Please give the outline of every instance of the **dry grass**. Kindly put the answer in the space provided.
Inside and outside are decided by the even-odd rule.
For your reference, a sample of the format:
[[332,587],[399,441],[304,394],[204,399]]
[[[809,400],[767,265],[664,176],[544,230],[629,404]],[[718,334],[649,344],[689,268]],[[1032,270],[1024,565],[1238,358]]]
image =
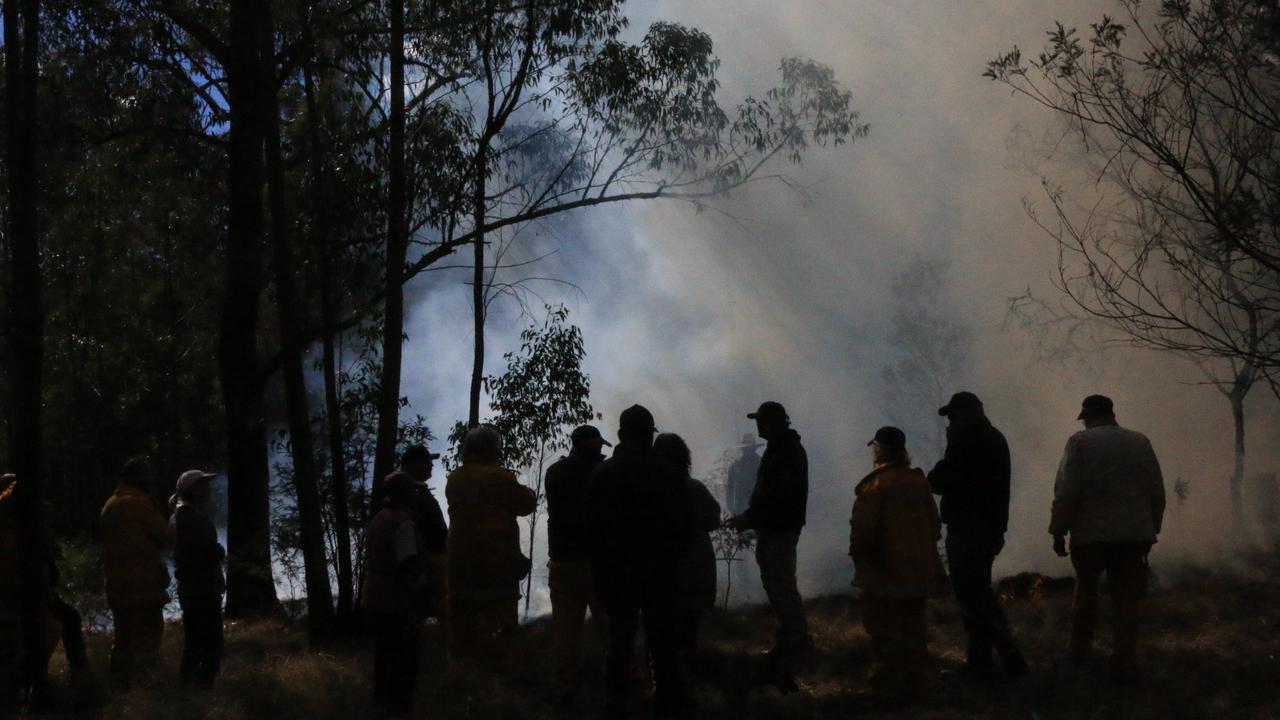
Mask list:
[[[1104,675],[1110,616],[1103,612],[1098,665],[1080,670],[1061,663],[1070,622],[1070,597],[1059,590],[1037,599],[1012,600],[1007,610],[1036,669],[1019,683],[969,684],[943,672],[930,695],[906,707],[884,707],[870,698],[865,680],[871,654],[853,602],[844,596],[817,598],[809,604],[818,649],[801,676],[803,693],[785,696],[772,689],[746,688],[758,653],[767,647],[773,622],[757,607],[713,615],[707,622],[698,686],[700,717],[740,720],[774,718],[1022,718],[1042,720],[1211,718],[1280,719],[1280,584],[1273,573],[1251,580],[1186,572],[1151,595],[1144,631],[1145,680],[1137,687],[1114,687]],[[226,669],[215,691],[184,694],[176,683],[181,627],[171,626],[165,638],[163,663],[151,684],[111,698],[93,717],[190,720],[244,718],[315,720],[367,717],[371,656],[362,648],[307,654],[300,628],[263,624],[229,624]],[[429,628],[419,704],[421,718],[528,718],[593,717],[601,701],[598,672],[587,672],[587,686],[573,711],[558,714],[548,705],[545,684],[550,668],[543,625],[527,627],[497,674],[463,666],[446,672],[435,628]],[[960,618],[951,602],[937,602],[931,609],[931,647],[941,671],[958,668],[964,652]],[[90,643],[95,667],[105,667],[108,639],[95,636]],[[588,640],[587,666],[599,668],[600,651]]]

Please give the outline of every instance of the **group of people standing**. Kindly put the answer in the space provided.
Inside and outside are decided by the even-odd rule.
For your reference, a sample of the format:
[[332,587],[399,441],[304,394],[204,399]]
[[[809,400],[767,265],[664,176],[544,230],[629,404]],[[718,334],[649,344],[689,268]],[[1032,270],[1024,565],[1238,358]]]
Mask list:
[[[783,405],[767,401],[749,415],[766,445],[745,510],[723,521],[719,502],[693,476],[690,448],[678,434],[659,433],[651,411],[637,404],[621,412],[616,448],[592,425],[573,430],[570,452],[551,465],[544,476],[548,521],[552,703],[569,708],[580,686],[580,649],[588,612],[606,652],[606,712],[616,718],[628,714],[636,665],[636,637],[642,626],[657,715],[687,718],[695,711],[690,668],[695,657],[700,620],[716,599],[716,560],[710,534],[721,527],[754,534],[760,577],[778,628],[761,668],[779,689],[795,689],[794,672],[813,644],[797,581],[797,546],[806,521],[809,485],[807,453]],[[958,392],[938,412],[948,420],[945,455],[927,473],[913,466],[903,431],[882,426],[870,442],[873,469],[855,486],[849,544],[862,618],[875,657],[871,686],[886,695],[909,696],[929,685],[926,602],[952,590],[968,636],[965,674],[995,674],[1016,678],[1030,670],[992,587],[992,568],[1008,533],[1011,468],[1009,446],[974,393]],[[406,715],[413,707],[424,617],[441,620],[450,662],[486,665],[503,659],[518,621],[519,584],[531,572],[531,560],[521,552],[518,518],[534,513],[539,497],[502,464],[502,438],[493,427],[468,430],[445,485],[449,522],[427,484],[439,456],[416,444],[403,452],[400,469],[373,485],[361,600],[374,643],[374,705],[385,716]],[[210,686],[218,675],[223,649],[224,554],[208,512],[213,474],[193,469],[177,478],[168,518],[151,496],[155,476],[145,460],[132,460],[100,515],[105,586],[115,628],[110,670],[123,687],[156,664],[170,579],[165,556],[171,549],[184,630],[183,682]],[[1118,425],[1110,398],[1091,394],[1078,414],[1086,429],[1070,437],[1057,474],[1050,528],[1056,554],[1070,557],[1077,573],[1070,661],[1086,664],[1093,644],[1100,576],[1107,573],[1116,618],[1111,669],[1116,680],[1134,680],[1140,607],[1147,580],[1147,556],[1161,528],[1166,495],[1158,462],[1147,437]],[[11,496],[16,479],[5,476],[0,499]],[[937,548],[945,525],[946,570]]]
[[[945,549],[951,584],[968,637],[965,674],[985,676],[994,671],[994,656],[999,655],[1002,675],[1015,679],[1030,670],[992,587],[992,567],[1008,532],[1011,465],[1007,441],[986,416],[981,400],[971,392],[958,392],[938,412],[948,419],[946,453],[927,474],[912,466],[904,432],[891,426],[879,429],[872,441],[874,469],[855,488],[849,551],[855,566],[864,626],[871,638],[876,662],[871,679],[873,687],[890,695],[911,695],[928,685],[925,600],[940,595],[947,579],[936,547],[946,524]],[[1146,436],[1118,425],[1110,398],[1093,394],[1084,400],[1078,418],[1086,428],[1069,439],[1055,481],[1050,530],[1056,555],[1071,557],[1077,576],[1069,660],[1078,666],[1089,662],[1096,622],[1100,576],[1106,572],[1115,614],[1111,675],[1119,683],[1137,679],[1137,631],[1148,572],[1147,556],[1160,531],[1165,505],[1165,491],[1159,463]],[[930,494],[941,495],[940,514]]]
[[156,664],[165,627],[164,610],[169,602],[170,575],[166,558],[171,549],[185,643],[179,672],[183,683],[210,687],[219,673],[223,651],[222,601],[225,588],[223,567],[225,555],[209,513],[213,473],[190,469],[177,479],[170,501],[172,513],[167,517],[150,493],[156,481],[151,465],[141,458],[125,464],[119,485],[100,511],[105,589],[115,629],[109,667],[116,685],[127,688],[139,675],[149,676]]

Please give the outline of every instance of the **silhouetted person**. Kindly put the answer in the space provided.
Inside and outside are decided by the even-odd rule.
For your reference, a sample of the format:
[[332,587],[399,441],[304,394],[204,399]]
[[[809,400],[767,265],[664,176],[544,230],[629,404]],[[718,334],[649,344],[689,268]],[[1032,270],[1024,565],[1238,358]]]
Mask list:
[[756,557],[765,591],[778,623],[774,646],[770,653],[771,664],[788,674],[794,657],[811,645],[805,608],[797,586],[797,544],[806,519],[808,488],[808,461],[798,433],[791,428],[789,415],[780,403],[767,401],[747,417],[756,421],[758,435],[767,442],[748,510],[730,520],[728,525],[737,530],[753,530],[757,532]]
[[150,493],[154,480],[150,465],[142,459],[133,459],[124,466],[120,483],[101,511],[100,524],[103,540],[103,560],[107,600],[113,616],[114,640],[111,655],[111,671],[117,682],[127,686],[136,671],[150,668],[156,661],[164,631],[163,609],[170,599],[167,591],[170,579],[164,556],[169,522]]
[[863,625],[871,639],[875,663],[870,682],[875,691],[891,696],[913,696],[928,686],[926,600],[946,591],[946,578],[936,546],[941,537],[941,525],[925,472],[912,466],[903,431],[894,427],[881,427],[869,444],[873,449],[874,470],[857,484],[851,517],[849,553],[855,565],[855,585],[860,589],[859,602]]
[[375,516],[368,531],[366,567],[362,599],[374,636],[374,707],[381,716],[408,716],[412,709],[420,659],[420,630],[417,611],[421,606],[420,594],[425,590],[418,533],[413,520],[413,482],[406,473],[393,473],[383,481],[384,506]]
[[759,445],[752,434],[748,433],[743,436],[739,455],[730,466],[727,479],[726,498],[727,509],[730,514],[738,515],[747,511],[754,488],[761,459],[755,450]]
[[423,610],[424,617],[447,618],[447,546],[448,530],[441,507],[427,483],[432,476],[435,462],[441,455],[429,452],[426,446],[419,444],[407,446],[401,458],[400,472],[407,474],[413,483],[412,509],[422,555],[422,564],[428,588],[424,598],[426,606]]
[[652,413],[636,404],[621,413],[618,436],[620,440],[611,457],[600,464],[593,475],[590,498],[593,520],[593,573],[609,619],[609,644],[607,656],[607,713],[615,718],[626,716],[636,631],[643,620],[653,679],[655,712],[660,716],[687,712],[689,700],[677,655],[675,631],[679,593],[679,562],[686,553],[690,522],[684,475],[677,466],[654,457],[652,450],[655,428]]
[[1079,417],[1086,427],[1068,440],[1056,479],[1050,531],[1054,539],[1054,551],[1060,556],[1068,556],[1066,537],[1070,535],[1070,556],[1077,576],[1070,656],[1075,663],[1084,664],[1090,656],[1096,622],[1099,579],[1106,572],[1113,608],[1114,641],[1111,668],[1116,681],[1137,679],[1137,634],[1149,568],[1147,557],[1160,532],[1165,505],[1165,490],[1160,466],[1149,440],[1142,434],[1118,426],[1110,399],[1100,395],[1085,397]]
[[14,474],[0,475],[0,713],[19,695],[24,695],[32,709],[50,708],[53,702],[48,681],[47,667],[58,640],[62,641],[73,685],[82,700],[91,699],[97,688],[89,665],[79,612],[58,595],[59,577],[52,538],[47,532],[45,537],[46,561],[35,596],[28,599],[42,606],[46,625],[39,628],[39,637],[28,637],[24,614],[24,600],[30,595],[22,567],[22,561],[26,540],[17,496],[18,480]]
[[456,659],[471,657],[486,660],[494,660],[505,651],[504,637],[518,627],[519,582],[530,572],[530,561],[520,550],[518,518],[533,513],[537,503],[535,492],[519,482],[514,472],[501,466],[502,440],[498,432],[488,425],[469,430],[462,442],[462,465],[449,474],[446,489],[450,517],[449,536],[449,588],[450,656]]
[[1016,643],[1004,612],[992,588],[993,562],[1004,546],[1004,535],[1007,530],[1011,477],[1010,453],[1006,440],[985,415],[983,404],[973,393],[963,391],[955,394],[938,412],[948,418],[947,445],[944,456],[927,475],[934,493],[941,495],[941,520],[947,526],[946,551],[952,584],[968,637],[966,671],[983,674],[993,670],[992,649],[1000,655],[1004,673],[1010,676],[1026,674],[1028,666]]
[[549,582],[552,616],[549,634],[555,663],[553,701],[562,706],[571,702],[578,688],[581,636],[588,608],[603,645],[606,641],[606,620],[603,606],[598,600],[591,568],[591,517],[589,505],[589,487],[592,474],[603,460],[602,447],[611,446],[594,426],[582,425],[571,433],[571,448],[568,455],[560,458],[547,469],[544,484],[548,511]]
[[225,556],[224,548],[218,543],[216,529],[208,514],[212,479],[217,475],[190,469],[179,477],[172,500],[176,507],[170,521],[175,576],[184,632],[184,645],[181,666],[181,678],[184,684],[191,683],[210,688],[219,674],[224,646],[222,603],[225,586],[223,563]]
[[658,434],[654,442],[653,452],[656,457],[682,470],[685,489],[691,513],[686,555],[680,563],[680,583],[681,591],[678,606],[676,637],[677,648],[684,656],[686,669],[696,653],[699,626],[703,614],[714,608],[716,597],[717,568],[715,551],[710,534],[721,525],[721,507],[703,483],[691,477],[691,451],[683,438],[673,433]]

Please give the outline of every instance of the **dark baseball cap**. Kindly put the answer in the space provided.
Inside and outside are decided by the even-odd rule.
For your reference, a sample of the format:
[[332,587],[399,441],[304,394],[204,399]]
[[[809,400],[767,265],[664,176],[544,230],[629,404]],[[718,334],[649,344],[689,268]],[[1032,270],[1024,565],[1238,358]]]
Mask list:
[[648,409],[637,404],[628,408],[621,413],[619,421],[619,429],[625,431],[631,430],[656,432],[654,417]]
[[884,426],[877,430],[872,441],[868,442],[868,446],[876,444],[891,448],[902,449],[906,447],[906,438],[905,434],[901,429],[891,426]]
[[597,427],[590,425],[583,425],[574,429],[570,435],[570,438],[575,441],[597,441],[606,446],[612,446],[611,442],[606,441]]
[[1114,414],[1114,410],[1113,401],[1108,397],[1098,394],[1094,394],[1086,397],[1083,401],[1081,411],[1077,418],[1078,420],[1083,419],[1088,415],[1109,415]]
[[430,453],[424,445],[418,444],[414,444],[407,447],[403,453],[401,459],[402,464],[406,464],[428,460],[433,461],[441,457],[438,453]]
[[774,401],[765,401],[760,405],[756,411],[747,415],[748,419],[757,419],[763,417],[774,417],[789,420],[789,417],[783,405]]
[[938,413],[941,416],[949,416],[953,411],[960,410],[974,410],[983,408],[983,403],[974,393],[966,391],[961,391],[954,394],[946,405],[939,408]]

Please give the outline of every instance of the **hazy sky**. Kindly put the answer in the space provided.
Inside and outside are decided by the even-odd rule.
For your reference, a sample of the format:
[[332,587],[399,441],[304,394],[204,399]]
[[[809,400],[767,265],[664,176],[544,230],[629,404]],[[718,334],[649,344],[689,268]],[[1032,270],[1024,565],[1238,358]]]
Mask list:
[[[885,345],[893,302],[888,283],[915,256],[948,259],[952,265],[942,311],[969,325],[974,339],[967,388],[984,398],[990,416],[1009,438],[1014,458],[1013,525],[998,572],[1034,568],[1065,575],[1070,566],[1051,557],[1046,531],[1054,470],[1083,395],[1099,391],[1114,397],[1121,423],[1149,433],[1171,485],[1180,476],[1193,484],[1187,507],[1173,503],[1159,555],[1181,558],[1194,542],[1220,531],[1231,461],[1230,418],[1226,402],[1211,389],[1187,384],[1198,379],[1190,365],[1148,352],[1117,349],[1089,367],[1041,367],[1034,362],[1029,336],[1004,324],[1007,299],[1031,286],[1048,295],[1055,247],[1024,215],[1023,198],[1039,199],[1037,180],[1015,169],[1007,144],[1016,127],[1040,134],[1055,118],[980,76],[986,60],[1014,44],[1037,50],[1054,19],[1083,26],[1111,7],[1108,2],[885,0],[742,0],[711,2],[634,2],[629,11],[637,35],[656,18],[697,26],[714,37],[727,98],[767,91],[783,56],[805,55],[832,66],[872,131],[867,138],[836,150],[815,149],[791,175],[812,188],[807,202],[777,185],[761,185],[727,199],[718,206],[737,220],[671,203],[589,211],[538,232],[537,242],[560,249],[538,272],[575,282],[581,293],[543,285],[548,300],[568,302],[586,337],[595,406],[605,414],[602,430],[612,438],[619,410],[638,401],[653,410],[660,429],[683,433],[695,450],[695,473],[705,473],[718,454],[754,428],[744,415],[764,398],[785,403],[810,452],[813,495],[801,553],[807,591],[845,588],[853,572],[844,554],[853,487],[870,466],[866,440],[886,419],[881,373],[889,355]],[[470,353],[469,290],[455,274],[436,273],[412,287],[404,391],[440,436],[465,413]],[[1280,468],[1275,398],[1259,387],[1250,408],[1250,471]],[[524,323],[511,304],[495,310],[488,368],[494,369]],[[937,459],[917,451],[916,463],[928,468]]]

